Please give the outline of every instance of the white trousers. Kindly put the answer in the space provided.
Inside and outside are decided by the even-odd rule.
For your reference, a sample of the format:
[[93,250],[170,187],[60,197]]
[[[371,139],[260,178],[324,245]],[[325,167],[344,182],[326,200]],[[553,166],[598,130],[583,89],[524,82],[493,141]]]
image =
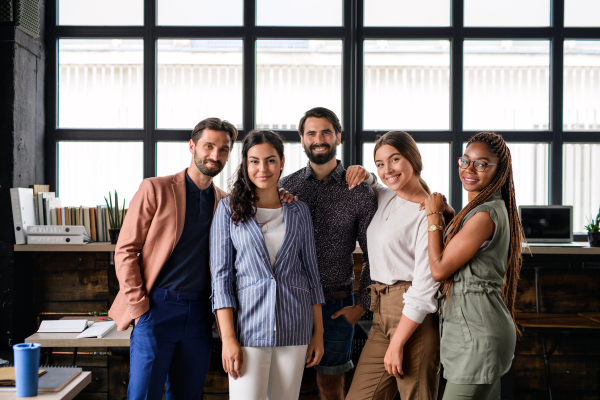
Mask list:
[[308,345],[301,346],[267,347],[242,347],[243,355],[243,362],[241,372],[241,378],[234,379],[229,376],[229,390],[230,400],[298,400],[307,352]]

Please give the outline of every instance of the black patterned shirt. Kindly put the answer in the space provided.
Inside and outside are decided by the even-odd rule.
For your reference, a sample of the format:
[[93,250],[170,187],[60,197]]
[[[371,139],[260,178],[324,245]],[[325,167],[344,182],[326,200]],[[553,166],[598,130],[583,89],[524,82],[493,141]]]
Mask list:
[[355,279],[353,255],[357,239],[363,252],[362,256],[363,264],[356,301],[360,305],[368,310],[371,301],[366,289],[371,283],[367,246],[367,229],[377,209],[377,199],[372,189],[365,182],[350,190],[346,181],[346,172],[340,160],[326,181],[322,182],[315,178],[310,165],[287,176],[281,180],[280,186],[295,195],[309,207],[313,221],[320,279],[324,290],[330,290],[352,285]]

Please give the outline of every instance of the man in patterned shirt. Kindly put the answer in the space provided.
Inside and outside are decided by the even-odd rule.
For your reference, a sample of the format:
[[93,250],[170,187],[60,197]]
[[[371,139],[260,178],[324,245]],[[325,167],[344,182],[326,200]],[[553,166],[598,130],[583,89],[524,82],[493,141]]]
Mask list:
[[[368,260],[366,231],[377,208],[377,200],[371,188],[365,182],[350,190],[346,181],[346,171],[340,161],[336,159],[336,151],[341,141],[341,125],[336,115],[326,108],[319,107],[308,110],[299,122],[299,131],[302,145],[310,161],[307,166],[281,180],[280,186],[308,205],[313,219],[319,271],[326,301],[323,308],[325,353],[319,365],[315,366],[318,386],[323,400],[344,400],[344,373],[353,368],[351,357],[354,325],[370,306],[370,298],[366,290],[371,283]],[[353,253],[357,239],[363,252],[363,266],[355,305],[353,296],[354,268]]]

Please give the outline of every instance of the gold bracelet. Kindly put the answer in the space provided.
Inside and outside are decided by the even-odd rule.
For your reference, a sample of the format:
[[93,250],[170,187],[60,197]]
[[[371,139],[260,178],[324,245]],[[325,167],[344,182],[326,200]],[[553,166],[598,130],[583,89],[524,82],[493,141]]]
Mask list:
[[427,217],[434,214],[438,214],[443,215],[443,212],[430,212],[432,213],[427,213]]

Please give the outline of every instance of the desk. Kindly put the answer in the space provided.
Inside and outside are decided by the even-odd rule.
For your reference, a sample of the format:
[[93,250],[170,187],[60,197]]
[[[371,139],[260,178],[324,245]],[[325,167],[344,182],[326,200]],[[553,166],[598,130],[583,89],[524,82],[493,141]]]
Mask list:
[[88,371],[84,371],[59,392],[38,392],[38,395],[34,397],[22,398],[18,398],[16,395],[16,391],[4,391],[0,392],[0,400],[6,400],[29,399],[33,400],[37,399],[46,400],[71,400],[84,389],[87,385],[91,383],[91,372]]
[[[106,337],[100,339],[96,338],[87,338],[77,339],[78,333],[36,333],[25,339],[25,343],[39,343],[43,347],[130,347],[130,338],[132,327],[130,326],[127,330],[123,331],[112,330]],[[85,319],[96,322],[100,321],[99,317],[82,316],[80,317],[64,317],[61,319]]]
[[587,318],[595,322],[600,323],[600,312],[581,312],[583,313],[578,313],[578,315],[583,316],[581,317]]
[[[132,327],[130,326],[127,330],[121,331],[113,330],[105,338],[85,338],[77,339],[78,333],[36,333],[26,338],[24,343],[38,343],[43,347],[74,347],[73,354],[72,364],[76,365],[77,353],[79,347],[130,347],[130,338]],[[81,316],[83,317],[64,317],[60,319],[86,319],[96,322],[100,321],[99,317]]]

